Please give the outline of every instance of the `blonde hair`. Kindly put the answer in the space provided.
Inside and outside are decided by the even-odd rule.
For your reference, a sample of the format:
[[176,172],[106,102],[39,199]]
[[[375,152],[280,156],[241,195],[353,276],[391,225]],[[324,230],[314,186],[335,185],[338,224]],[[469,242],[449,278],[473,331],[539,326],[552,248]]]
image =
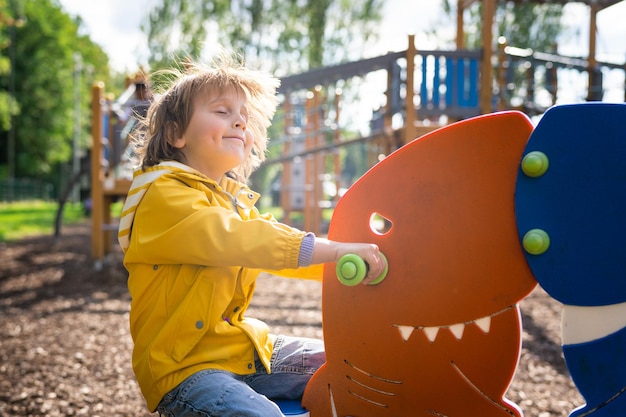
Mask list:
[[279,84],[279,80],[265,73],[246,68],[241,57],[223,51],[209,64],[186,62],[183,69],[173,69],[166,72],[169,76],[173,77],[171,85],[161,94],[156,95],[143,121],[144,129],[135,139],[135,151],[143,169],[155,165],[163,161],[172,160],[185,163],[185,157],[181,150],[172,146],[170,142],[185,131],[193,113],[193,103],[196,96],[214,91],[220,93],[229,88],[234,88],[245,93],[249,116],[246,129],[253,135],[254,139],[251,155],[245,162],[227,174],[245,183],[253,171],[265,160],[268,138],[267,130],[270,125],[278,104],[276,93]]

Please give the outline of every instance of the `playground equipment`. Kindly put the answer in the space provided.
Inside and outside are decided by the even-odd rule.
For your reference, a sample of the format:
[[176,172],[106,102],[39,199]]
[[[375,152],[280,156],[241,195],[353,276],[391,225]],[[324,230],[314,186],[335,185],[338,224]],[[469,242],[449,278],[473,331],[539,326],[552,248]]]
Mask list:
[[[532,71],[528,71],[530,84],[532,85],[531,73],[535,76],[536,65],[531,64],[542,61],[546,68],[550,70],[556,66],[564,66],[577,69],[588,74],[588,91],[586,99],[590,101],[602,100],[602,69],[613,66],[613,64],[597,61],[596,56],[597,16],[599,12],[619,3],[624,0],[578,0],[574,2],[584,4],[589,7],[589,48],[586,60],[578,60],[559,56],[555,54],[550,55],[525,51],[520,58],[532,58],[520,60],[530,64]],[[464,13],[472,4],[479,2],[482,6],[482,38],[483,44],[481,58],[481,74],[489,74],[489,77],[481,76],[480,89],[480,107],[483,114],[496,110],[492,106],[493,91],[492,78],[492,69],[493,65],[491,61],[494,54],[493,46],[493,23],[498,0],[457,0],[457,26],[456,47],[458,51],[464,49]],[[559,3],[564,4],[568,1],[552,0],[534,2],[539,3]],[[498,91],[507,91],[503,84],[499,84]],[[626,66],[622,64],[614,67],[626,71]],[[527,3],[527,0],[514,0],[513,3]],[[516,53],[511,51],[511,57]]]
[[626,134],[622,124],[626,117],[626,104],[591,103],[553,107],[545,114],[531,135],[524,151],[524,158],[533,153],[541,153],[548,162],[547,168],[532,176],[519,172],[516,188],[515,205],[519,236],[525,236],[531,231],[542,230],[546,244],[534,253],[526,250],[527,261],[536,279],[549,295],[563,303],[562,334],[563,353],[573,381],[587,402],[570,415],[604,417],[626,415],[626,361],[623,354],[626,344],[626,269],[624,236],[626,225],[623,214],[626,206],[624,161],[626,157]]
[[92,88],[92,128],[91,168],[92,236],[91,242],[92,256],[96,263],[96,268],[100,268],[105,257],[111,250],[113,239],[118,226],[112,219],[111,204],[126,197],[132,178],[132,168],[125,152],[128,144],[129,136],[136,124],[136,116],[145,114],[149,103],[150,93],[143,72],[139,71],[134,77],[127,80],[127,87],[123,94],[115,101],[110,97],[106,97],[104,83],[95,83]]
[[[519,158],[532,130],[530,120],[520,112],[505,112],[476,117],[443,127],[405,145],[374,166],[351,187],[337,204],[330,225],[329,238],[342,241],[363,241],[376,243],[389,261],[388,276],[376,285],[347,286],[337,279],[335,265],[327,265],[324,275],[322,312],[327,361],[313,377],[306,388],[303,404],[313,417],[348,416],[480,416],[487,417],[521,415],[519,409],[503,397],[513,377],[521,346],[521,319],[517,303],[537,285],[526,263],[517,237],[513,199]],[[389,226],[383,230],[372,218],[384,218]]]
[[[543,114],[548,108],[557,104],[559,85],[559,71],[582,73],[589,71],[589,61],[579,58],[565,57],[550,53],[536,52],[530,49],[523,49],[507,46],[506,39],[500,38],[498,45],[498,65],[496,69],[497,94],[495,98],[497,109],[516,108],[530,115]],[[595,61],[596,67],[589,72],[595,74],[590,78],[593,83],[589,85],[584,98],[588,101],[602,101],[604,96],[603,73],[619,72],[624,73],[625,65],[607,62]],[[520,82],[515,82],[516,75],[522,79],[525,95],[518,97],[512,97],[513,85],[519,86]],[[544,78],[544,88],[549,95],[549,100],[540,101],[537,83],[538,78]],[[624,91],[626,95],[626,87]]]
[[[624,235],[626,231],[623,162],[626,158],[626,138],[620,122],[626,118],[626,104],[589,103],[554,107],[547,112],[535,129],[521,112],[501,112],[465,120],[434,131],[398,149],[362,176],[336,205],[328,238],[347,241],[368,241],[378,244],[389,260],[388,275],[375,285],[354,285],[342,277],[352,259],[348,257],[325,267],[322,308],[327,362],[316,372],[305,390],[303,405],[311,417],[456,416],[523,416],[520,408],[503,397],[514,375],[521,345],[521,320],[518,304],[539,282],[550,295],[564,304],[562,330],[563,352],[571,377],[587,403],[572,411],[570,416],[614,417],[626,414],[626,318]],[[381,229],[379,219],[387,220]]]

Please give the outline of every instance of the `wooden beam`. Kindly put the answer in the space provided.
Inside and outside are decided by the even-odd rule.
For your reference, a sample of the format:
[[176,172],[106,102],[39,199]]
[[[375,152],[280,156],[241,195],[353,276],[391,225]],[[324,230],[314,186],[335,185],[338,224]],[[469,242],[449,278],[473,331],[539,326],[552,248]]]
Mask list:
[[406,111],[405,130],[404,145],[415,137],[415,129],[417,116],[414,101],[414,96],[415,90],[414,84],[415,62],[415,58],[417,53],[415,45],[415,35],[409,35],[409,44],[406,53],[407,66],[406,71],[406,88],[405,103]]
[[345,80],[354,77],[360,77],[365,76],[371,72],[378,70],[387,70],[392,62],[396,61],[406,55],[404,51],[392,52],[385,55],[337,65],[312,69],[304,73],[282,77],[278,93],[282,94],[296,90],[312,89],[319,85],[326,85],[341,80]]
[[92,228],[91,234],[92,252],[92,258],[97,261],[102,260],[104,253],[103,239],[104,235],[103,229],[104,205],[103,187],[104,175],[102,168],[102,134],[103,130],[102,111],[102,102],[104,99],[104,84],[99,82],[92,85],[92,100],[91,104],[92,116],[92,125],[91,132],[92,138],[91,161],[91,188],[92,210],[91,214]]
[[[283,218],[289,223],[291,220],[291,213],[293,208],[291,203],[292,183],[292,160],[286,160],[282,168],[281,189],[280,197],[281,199],[281,206],[283,209]],[[293,112],[290,94],[286,93],[283,102],[284,126],[284,133],[286,137],[290,137],[292,134],[293,122]],[[292,151],[292,140],[288,140],[283,143],[283,154],[290,154]]]
[[457,0],[457,17],[456,46],[457,50],[464,49],[465,45],[464,24],[464,17],[465,5],[466,1],[462,0]]
[[597,33],[597,15],[599,10],[599,6],[594,3],[590,5],[589,28],[589,51],[588,58],[590,66],[595,65],[596,61],[596,49],[597,39],[596,41]]
[[479,0],[457,0],[457,23],[456,42],[456,46],[457,50],[465,49],[464,19],[464,14],[465,10],[469,8],[473,4]]
[[587,100],[593,100],[595,95],[594,88],[599,84],[596,79],[596,74],[595,70],[597,65],[596,57],[597,31],[597,15],[600,7],[595,3],[591,3],[589,7],[589,44],[587,64],[588,64],[588,87]]
[[482,33],[483,51],[481,63],[480,98],[480,111],[484,114],[492,112],[492,90],[493,70],[492,66],[493,46],[493,22],[495,14],[496,4],[496,0],[483,0],[483,24]]
[[463,6],[462,7],[463,9],[467,9],[470,6],[478,1],[479,0],[459,0],[459,4]]

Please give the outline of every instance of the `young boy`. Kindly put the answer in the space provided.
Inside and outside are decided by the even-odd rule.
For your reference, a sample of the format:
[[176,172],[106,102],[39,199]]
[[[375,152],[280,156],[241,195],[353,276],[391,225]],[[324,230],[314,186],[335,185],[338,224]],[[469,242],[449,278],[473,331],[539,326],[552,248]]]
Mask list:
[[268,139],[267,130],[277,106],[276,89],[279,81],[260,72],[248,69],[232,55],[223,54],[210,66],[191,64],[164,93],[155,98],[147,114],[144,133],[137,141],[140,164],[125,203],[120,224],[119,241],[125,253],[124,263],[129,273],[128,285],[131,296],[130,328],[134,343],[133,368],[149,409],[168,416],[236,416],[281,417],[282,413],[270,399],[300,398],[310,377],[324,362],[323,342],[318,340],[271,335],[265,323],[245,316],[261,271],[292,277],[321,279],[323,263],[334,262],[347,253],[359,254],[370,266],[364,284],[374,279],[383,271],[384,262],[376,245],[367,243],[342,243],[320,238],[278,222],[270,215],[260,213],[254,205],[260,196],[245,185],[249,175],[264,159]]

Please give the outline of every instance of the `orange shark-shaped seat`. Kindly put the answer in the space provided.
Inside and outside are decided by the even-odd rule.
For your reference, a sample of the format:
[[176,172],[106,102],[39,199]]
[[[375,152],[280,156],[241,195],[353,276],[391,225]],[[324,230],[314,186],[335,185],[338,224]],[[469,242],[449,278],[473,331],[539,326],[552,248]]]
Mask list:
[[385,280],[376,285],[343,286],[336,277],[333,263],[328,265],[324,273],[322,313],[327,362],[312,378],[306,389],[303,404],[313,417],[434,417],[509,417],[523,415],[518,407],[504,398],[517,366],[521,345],[521,317],[517,303],[537,285],[522,253],[514,215],[514,190],[521,156],[532,129],[531,121],[521,112],[503,112],[478,117],[447,126],[415,140],[391,154],[360,178],[339,201],[331,221],[328,238],[341,241],[363,241],[377,243],[388,259],[389,271]]

